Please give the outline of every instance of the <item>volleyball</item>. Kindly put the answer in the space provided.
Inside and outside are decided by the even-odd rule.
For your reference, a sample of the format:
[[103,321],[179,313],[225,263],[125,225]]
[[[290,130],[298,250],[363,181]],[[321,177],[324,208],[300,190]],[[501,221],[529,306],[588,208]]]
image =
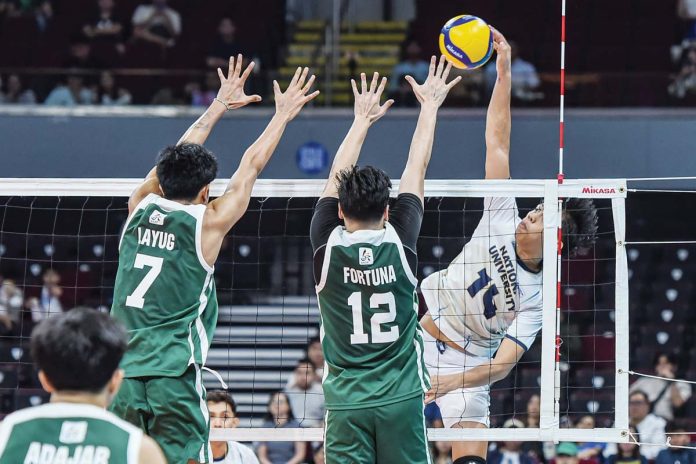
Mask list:
[[439,45],[441,52],[453,66],[462,69],[475,69],[485,64],[491,56],[493,51],[493,36],[490,28],[486,22],[476,16],[466,15],[459,15],[447,21],[441,30],[439,38]]

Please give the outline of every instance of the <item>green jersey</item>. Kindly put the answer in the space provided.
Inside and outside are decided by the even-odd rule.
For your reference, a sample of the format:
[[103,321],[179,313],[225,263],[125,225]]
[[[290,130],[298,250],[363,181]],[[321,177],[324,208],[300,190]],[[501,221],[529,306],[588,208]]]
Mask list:
[[112,315],[124,324],[129,333],[129,346],[121,365],[127,377],[162,376],[181,376],[190,364],[204,364],[217,321],[218,308],[212,267],[205,262],[201,249],[201,232],[206,205],[184,205],[150,193],[136,208],[124,227],[119,250],[119,262],[115,285]]
[[0,464],[7,464],[131,464],[138,464],[143,431],[97,406],[83,404],[61,403],[50,403],[45,405],[21,410],[7,416],[0,425]]
[[327,242],[320,278],[317,288],[322,324],[321,330],[322,344],[326,363],[323,382],[327,410],[355,409],[388,404],[422,395],[430,387],[429,378],[423,359],[423,342],[417,318],[417,297],[415,293],[417,281],[408,264],[401,241],[393,227],[387,223],[384,230],[363,230],[350,233],[340,226],[334,229]]

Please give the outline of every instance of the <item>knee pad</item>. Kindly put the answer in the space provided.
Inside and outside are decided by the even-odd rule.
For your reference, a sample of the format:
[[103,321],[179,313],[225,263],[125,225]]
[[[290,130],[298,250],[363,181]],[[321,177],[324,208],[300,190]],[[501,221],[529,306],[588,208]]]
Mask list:
[[454,464],[486,464],[486,459],[482,458],[482,457],[470,455],[471,456],[464,456],[456,459],[453,463]]

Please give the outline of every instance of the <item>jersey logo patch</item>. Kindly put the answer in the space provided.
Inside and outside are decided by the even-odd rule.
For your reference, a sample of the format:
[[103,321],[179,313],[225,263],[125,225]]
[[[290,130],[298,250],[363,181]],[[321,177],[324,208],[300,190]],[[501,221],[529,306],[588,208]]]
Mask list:
[[164,220],[166,217],[166,215],[158,211],[153,211],[149,218],[149,223],[156,225],[160,225],[160,226],[164,224]]
[[373,253],[371,248],[367,248],[361,247],[359,249],[359,264],[362,265],[372,265],[374,262]]
[[84,442],[87,433],[88,425],[87,421],[74,422],[76,421],[64,421],[62,424],[59,439],[61,443],[68,444],[75,444]]

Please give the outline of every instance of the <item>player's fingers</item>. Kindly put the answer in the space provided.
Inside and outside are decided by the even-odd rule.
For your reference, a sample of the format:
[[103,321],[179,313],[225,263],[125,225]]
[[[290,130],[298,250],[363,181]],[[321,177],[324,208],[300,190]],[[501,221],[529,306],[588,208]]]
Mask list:
[[312,93],[304,97],[303,103],[306,103],[312,100],[321,93],[319,92],[321,91],[317,90]]
[[379,77],[379,74],[376,72],[374,72],[373,75],[369,90],[370,93],[374,93],[376,90]]
[[254,68],[255,67],[255,63],[256,62],[252,61],[250,63],[244,71],[241,77],[242,80],[246,80],[247,79]]
[[419,86],[413,77],[409,75],[406,75],[405,78],[406,81],[411,85],[414,90]]
[[364,94],[367,92],[367,88],[366,77],[365,73],[361,73],[361,93]]
[[236,77],[240,76],[243,59],[242,55],[238,53],[237,58],[235,65],[234,74],[235,78]]
[[301,88],[304,84],[306,78],[310,68],[306,67],[304,68],[303,68],[302,72],[297,82],[297,86]]
[[446,86],[447,90],[451,89],[453,87],[462,80],[462,76],[458,76],[454,79]]
[[376,93],[378,96],[382,94],[386,86],[387,82],[387,78],[385,77],[383,77],[380,83]]
[[442,76],[442,75],[444,68],[444,64],[445,60],[444,59],[444,55],[440,55],[440,56],[435,76],[438,77]]
[[315,75],[311,75],[309,79],[305,85],[302,89],[302,94],[306,94],[310,89],[315,80]]
[[247,98],[247,103],[254,103],[262,101],[262,97],[259,95],[255,94],[248,97]]
[[351,85],[353,90],[354,96],[355,97],[357,98],[359,95],[356,82],[354,79],[351,79]]
[[230,56],[229,60],[228,69],[228,78],[230,78],[232,77],[235,64],[235,60],[234,56]]
[[295,72],[292,79],[291,80],[289,85],[288,88],[292,87],[297,81],[301,72],[302,67],[298,67]]
[[429,68],[429,75],[433,75],[435,74],[436,64],[436,57],[434,54],[431,58]]
[[452,67],[452,63],[448,61],[444,71],[442,75],[442,80],[446,82],[447,78],[448,77]]
[[394,100],[393,99],[389,99],[380,107],[380,111],[381,115],[385,114],[388,109],[394,104]]
[[273,86],[274,92],[276,95],[282,93],[278,82],[276,81],[278,80],[273,80]]
[[225,81],[225,77],[221,69],[222,68],[217,68],[217,72],[221,82],[221,84]]

